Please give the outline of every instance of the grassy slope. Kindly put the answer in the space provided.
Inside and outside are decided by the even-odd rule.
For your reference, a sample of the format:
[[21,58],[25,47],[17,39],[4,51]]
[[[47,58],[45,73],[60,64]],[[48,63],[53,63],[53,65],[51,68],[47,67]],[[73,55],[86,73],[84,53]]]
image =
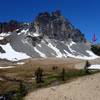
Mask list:
[[[60,61],[58,60],[52,59],[54,60],[45,60],[39,59],[41,60],[32,60],[28,61],[23,65],[17,65],[16,67],[9,69],[0,69],[0,76],[10,77],[8,78],[13,79],[21,80],[27,84],[27,87],[29,87],[29,91],[33,91],[33,90],[37,89],[37,86],[34,79],[34,73],[37,68],[40,67],[44,70],[44,83],[41,85],[44,87],[50,86],[52,85],[64,83],[64,82],[62,82],[60,78],[60,74],[62,70],[62,68],[65,68],[66,72],[65,76],[66,81],[65,82],[68,82],[78,77],[86,75],[83,70],[79,70],[75,68],[75,64],[84,62],[85,61],[73,60],[73,61],[69,59]],[[5,81],[0,81],[0,94],[2,94],[8,91],[14,90],[18,90],[19,88],[19,83],[15,82],[8,81],[4,80]],[[57,67],[55,70],[52,68]]]

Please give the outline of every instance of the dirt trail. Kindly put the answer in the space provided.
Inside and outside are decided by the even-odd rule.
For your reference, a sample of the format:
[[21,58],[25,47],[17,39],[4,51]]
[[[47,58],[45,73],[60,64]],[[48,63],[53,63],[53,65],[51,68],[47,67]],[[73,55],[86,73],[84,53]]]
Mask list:
[[27,94],[29,95],[25,97],[25,100],[100,100],[100,73],[97,74],[89,76],[84,76],[86,77],[79,78],[76,80],[70,83],[62,84],[64,85],[56,86],[52,87],[39,90],[36,91],[29,94]]

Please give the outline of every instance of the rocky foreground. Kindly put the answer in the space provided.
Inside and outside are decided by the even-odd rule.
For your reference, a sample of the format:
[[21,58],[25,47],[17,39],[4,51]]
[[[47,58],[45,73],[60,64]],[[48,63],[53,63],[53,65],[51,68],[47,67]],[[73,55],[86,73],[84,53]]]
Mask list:
[[77,79],[72,82],[64,84],[59,86],[55,86],[39,90],[36,91],[29,94],[25,97],[25,100],[100,100],[100,73],[93,75],[84,77]]

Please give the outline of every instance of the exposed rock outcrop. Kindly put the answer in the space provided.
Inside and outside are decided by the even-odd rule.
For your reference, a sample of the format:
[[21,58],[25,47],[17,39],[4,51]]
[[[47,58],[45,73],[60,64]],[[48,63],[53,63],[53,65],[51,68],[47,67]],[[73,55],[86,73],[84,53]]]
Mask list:
[[80,30],[75,28],[69,21],[70,20],[65,19],[61,14],[60,11],[54,11],[56,12],[52,12],[52,14],[51,14],[47,12],[41,13],[36,17],[35,24],[39,28],[39,32],[41,32],[45,35],[47,35],[50,39],[54,39],[64,41],[68,40],[70,38],[75,42],[81,42],[85,41],[84,33],[83,35]]
[[5,53],[5,52],[0,45],[0,53]]

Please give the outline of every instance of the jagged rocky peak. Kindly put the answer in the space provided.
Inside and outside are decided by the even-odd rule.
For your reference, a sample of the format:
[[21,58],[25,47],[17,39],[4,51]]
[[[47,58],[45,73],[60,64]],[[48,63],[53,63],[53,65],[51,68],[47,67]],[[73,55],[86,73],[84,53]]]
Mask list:
[[36,17],[34,22],[30,23],[24,23],[13,20],[10,21],[5,23],[4,21],[4,23],[0,23],[0,33],[17,32],[17,33],[21,32],[24,33],[21,31],[25,30],[29,30],[27,32],[27,35],[34,37],[35,36],[42,36],[42,37],[46,36],[50,39],[53,39],[63,41],[68,41],[68,39],[72,39],[75,42],[82,42],[86,40],[84,36],[80,30],[75,28],[70,22],[68,19],[64,18],[59,10],[56,11],[51,13],[47,12],[39,13]]
[[63,17],[60,11],[56,11],[51,13],[46,12],[38,14],[34,22],[30,23],[22,23],[14,21],[11,21],[5,24],[6,23],[1,23],[0,26],[0,58],[3,59],[7,59],[13,61],[24,59],[33,58],[40,58],[40,57],[44,58],[53,57],[60,58],[64,58],[71,57],[81,59],[93,59],[98,57],[91,52],[90,47],[87,43],[83,43],[83,42],[85,39],[84,35],[82,34],[80,30],[75,28],[70,22],[69,20]]
[[42,13],[39,13],[34,22],[32,25],[34,27],[31,27],[31,30],[35,31],[38,30],[38,32],[44,34],[42,35],[47,35],[50,39],[54,39],[63,41],[67,41],[70,37],[74,42],[83,42],[85,39],[84,34],[82,34],[82,32],[78,29],[77,29],[71,24],[69,20],[64,18],[61,13],[61,12],[57,10],[57,11],[50,13],[46,12]]

